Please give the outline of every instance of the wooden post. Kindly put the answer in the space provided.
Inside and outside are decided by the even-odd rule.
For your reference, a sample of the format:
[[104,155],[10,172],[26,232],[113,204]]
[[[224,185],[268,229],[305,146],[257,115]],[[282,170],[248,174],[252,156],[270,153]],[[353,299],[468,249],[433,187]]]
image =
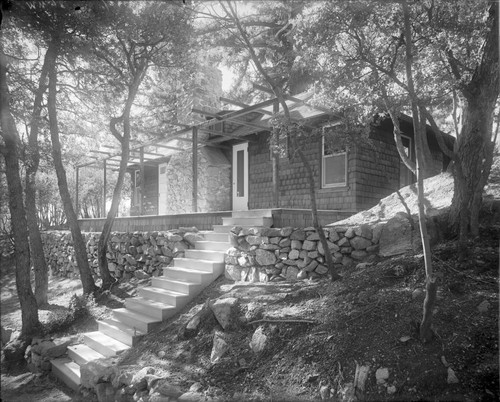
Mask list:
[[144,215],[144,147],[141,147],[140,150],[140,195],[139,206],[140,216]]
[[193,175],[192,198],[192,208],[193,212],[197,212],[198,206],[198,127],[192,127],[192,163]]
[[[273,208],[279,208],[279,156],[278,152],[274,152],[278,149],[275,148],[271,153],[272,163],[272,169],[273,191]],[[272,132],[272,136],[271,141],[274,146],[279,146],[279,132]],[[275,102],[273,106],[273,113],[278,113],[279,109],[279,102]]]
[[103,204],[102,217],[105,218],[106,216],[106,204],[107,184],[107,161],[108,160],[104,159],[103,164]]
[[76,185],[75,206],[75,210],[77,218],[78,218],[79,212],[79,166],[76,166],[76,179],[75,177]]

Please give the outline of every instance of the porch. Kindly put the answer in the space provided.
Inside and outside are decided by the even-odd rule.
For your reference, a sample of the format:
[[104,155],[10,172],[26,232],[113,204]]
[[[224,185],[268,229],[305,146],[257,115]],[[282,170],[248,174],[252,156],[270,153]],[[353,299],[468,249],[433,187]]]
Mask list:
[[[195,227],[200,230],[212,230],[214,226],[223,224],[223,218],[228,218],[232,217],[232,211],[220,211],[216,212],[206,212],[165,215],[152,215],[142,216],[120,217],[116,218],[112,230],[122,232],[147,231],[157,231],[173,229],[181,227]],[[312,219],[311,210],[305,209],[293,209],[277,208],[268,210],[272,218],[272,227],[298,227],[303,228],[312,226]],[[320,224],[324,225],[345,219],[357,212],[353,210],[319,210],[318,213]],[[106,218],[94,218],[92,219],[79,219],[80,229],[85,232],[96,232],[101,231]]]

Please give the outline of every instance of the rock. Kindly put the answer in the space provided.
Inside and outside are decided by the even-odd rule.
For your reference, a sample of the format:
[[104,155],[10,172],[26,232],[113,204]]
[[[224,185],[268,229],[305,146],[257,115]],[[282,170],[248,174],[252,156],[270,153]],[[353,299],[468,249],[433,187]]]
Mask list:
[[346,237],[342,237],[337,243],[338,246],[341,247],[348,247],[350,246],[349,239]]
[[262,242],[263,244],[263,237],[259,236],[253,236],[251,235],[247,237],[247,242],[251,245],[260,245]]
[[363,250],[372,245],[371,241],[363,237],[357,236],[356,236],[350,240],[350,244],[354,249],[359,250]]
[[341,264],[344,266],[350,266],[354,264],[353,260],[349,257],[347,256],[343,256]]
[[330,232],[329,233],[328,237],[331,242],[337,242],[340,238],[340,237],[335,229],[336,228],[330,228],[328,232]]
[[151,276],[143,270],[137,270],[134,272],[134,276],[138,279],[140,280],[145,279],[149,279]]
[[349,227],[346,231],[344,235],[345,237],[349,239],[354,237],[355,235],[355,231],[353,227]]
[[[205,397],[203,394],[195,392],[186,392],[178,397],[177,401],[180,402],[198,402],[205,401]],[[151,399],[148,401],[151,402]]]
[[489,309],[491,306],[491,304],[486,300],[485,300],[479,304],[477,308],[477,310],[481,313],[486,313]]
[[117,363],[116,358],[110,357],[112,358],[106,358],[94,360],[80,366],[81,382],[82,386],[86,388],[94,389],[96,384],[100,382],[109,382],[113,380],[117,373],[116,370]]
[[165,397],[168,397],[170,401],[174,400],[184,393],[176,386],[172,384],[170,379],[166,378],[157,382],[151,387],[150,392],[151,395],[157,393]]
[[345,402],[354,402],[358,400],[355,395],[355,391],[354,384],[352,383],[346,383],[343,388],[338,391],[339,399],[340,401]]
[[303,241],[306,239],[306,235],[304,230],[300,229],[298,229],[291,233],[290,238],[292,240],[298,240]]
[[372,240],[372,230],[369,225],[366,224],[362,224],[354,230],[356,235],[370,240],[371,238]]
[[459,381],[454,371],[451,367],[448,367],[447,372],[447,383],[450,384],[454,384],[459,383]]
[[328,272],[328,268],[326,266],[322,265],[318,265],[315,270],[315,272],[321,275],[323,275],[327,273]]
[[320,388],[319,392],[321,400],[329,400],[331,395],[330,394],[330,386],[328,385],[322,385]]
[[356,266],[356,269],[365,269],[370,266],[372,265],[372,263],[364,262],[360,263],[359,262]]
[[424,294],[424,293],[423,289],[419,288],[416,288],[412,293],[412,299],[414,300],[418,299],[423,298]]
[[220,360],[229,349],[229,346],[223,336],[223,333],[219,331],[216,331],[214,335],[213,341],[213,345],[210,360],[212,364],[214,364],[220,361]]
[[301,250],[303,245],[302,241],[296,240],[292,240],[291,242],[291,246],[292,250]]
[[293,228],[291,227],[285,227],[280,230],[280,236],[285,237],[290,237],[291,233],[293,232]]
[[315,241],[305,240],[302,245],[302,248],[303,250],[312,251],[316,249],[316,243]]
[[99,402],[115,402],[115,391],[111,383],[107,382],[104,382],[96,384],[95,389],[97,396],[97,398]]
[[413,230],[408,219],[408,215],[401,212],[396,214],[393,218],[389,219],[383,228],[382,231],[379,242],[379,254],[384,257],[388,257],[405,253],[409,251],[414,251],[418,249],[421,243],[420,239],[420,235],[416,219],[414,219],[414,228]]
[[197,393],[202,391],[203,387],[201,383],[200,382],[196,382],[192,384],[189,389],[189,392],[197,392]]
[[378,369],[377,369],[375,374],[376,378],[377,384],[382,384],[386,382],[386,381],[389,377],[389,372],[388,368],[380,368]]
[[374,253],[378,252],[379,248],[379,245],[371,245],[366,248],[366,251],[369,253]]
[[354,385],[355,391],[357,396],[364,395],[365,391],[365,387],[368,376],[370,370],[370,366],[368,365],[363,366],[356,363],[356,369],[355,374]]
[[300,254],[299,250],[295,249],[292,249],[288,255],[288,259],[295,260],[299,258],[299,254]]
[[378,223],[372,227],[372,236],[371,240],[373,244],[378,244],[379,242],[382,231],[385,224],[386,223]]
[[255,331],[252,337],[251,341],[249,345],[251,349],[254,353],[259,353],[263,351],[266,347],[267,345],[267,337],[264,333],[264,328],[260,325]]
[[149,402],[170,402],[173,400],[168,396],[162,395],[162,394],[158,392],[153,392],[155,393],[150,394],[148,399],[146,400]]
[[[318,233],[317,232],[313,232],[309,234],[308,234],[306,238],[307,241],[318,241],[319,239],[320,238]],[[328,237],[328,234],[325,235]]]
[[200,234],[190,232],[192,233],[186,233],[184,236],[184,240],[192,246],[194,246],[197,241],[201,241],[204,240],[204,236]]
[[258,264],[262,266],[269,265],[274,265],[277,261],[275,254],[266,250],[258,249],[256,251],[256,260]]
[[4,355],[7,362],[14,362],[19,361],[24,359],[25,352],[30,344],[30,339],[16,338],[15,339],[7,343],[4,349]]
[[209,305],[214,314],[217,320],[224,330],[230,330],[234,329],[238,327],[239,305],[239,299],[231,297],[219,299]]
[[305,271],[310,272],[314,271],[319,264],[316,260],[312,260],[304,269]]
[[307,271],[303,269],[302,270],[301,269],[297,275],[297,279],[300,280],[307,279]]
[[235,281],[240,281],[242,280],[241,275],[241,270],[238,266],[229,264],[225,264],[225,277],[228,279]]
[[366,252],[362,250],[355,250],[351,252],[351,257],[356,260],[362,260],[367,256],[367,252]]
[[397,390],[395,386],[393,385],[387,387],[387,393],[390,395],[395,394]]
[[299,274],[299,269],[295,267],[291,266],[289,266],[286,271],[285,278],[288,280],[293,281],[297,280],[298,272]]

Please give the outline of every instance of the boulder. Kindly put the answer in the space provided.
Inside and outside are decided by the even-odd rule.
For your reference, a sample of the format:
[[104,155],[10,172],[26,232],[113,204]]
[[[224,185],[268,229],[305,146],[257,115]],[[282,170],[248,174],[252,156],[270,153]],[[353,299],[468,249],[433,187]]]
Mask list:
[[370,240],[371,238],[372,240],[372,231],[369,225],[365,224],[362,224],[354,230],[355,234],[362,237]]
[[94,389],[96,385],[100,382],[111,382],[118,372],[116,372],[117,362],[116,358],[112,357],[110,358],[106,358],[94,360],[80,366],[81,384],[84,388]]
[[393,218],[389,219],[382,230],[379,241],[379,254],[384,257],[388,257],[403,254],[409,251],[414,251],[418,249],[421,243],[417,221],[414,217],[414,227],[413,229],[406,213],[401,212],[396,214]]
[[235,281],[240,281],[242,280],[241,275],[241,270],[238,265],[230,264],[226,264],[225,269],[225,277],[228,279]]
[[296,240],[303,241],[306,239],[306,235],[304,230],[300,229],[297,229],[299,230],[295,230],[290,236],[291,241],[292,240]]
[[224,338],[224,334],[220,331],[216,331],[214,335],[213,342],[213,346],[210,359],[211,363],[214,364],[220,361],[220,360],[229,349],[229,345],[228,344]]
[[286,271],[285,278],[288,280],[294,281],[297,280],[298,272],[299,274],[299,269],[293,266],[289,266]]
[[371,241],[363,237],[359,236],[356,236],[350,240],[350,244],[354,249],[359,250],[363,250],[372,245]]
[[232,297],[226,297],[228,298],[218,299],[209,305],[214,314],[217,320],[224,330],[229,330],[237,328],[238,324],[239,306],[239,299]]
[[264,333],[264,328],[260,325],[255,331],[252,337],[251,341],[249,345],[251,349],[254,353],[259,353],[263,351],[266,347],[268,342],[268,338]]

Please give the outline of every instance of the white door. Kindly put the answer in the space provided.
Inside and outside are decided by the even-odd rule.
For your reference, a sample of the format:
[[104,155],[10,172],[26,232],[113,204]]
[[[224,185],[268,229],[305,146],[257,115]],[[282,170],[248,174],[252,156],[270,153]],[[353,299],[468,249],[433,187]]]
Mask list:
[[158,167],[158,187],[159,191],[158,202],[158,214],[163,215],[168,213],[167,202],[167,185],[168,181],[167,174],[167,169],[168,163],[161,163]]
[[248,143],[233,145],[233,159],[232,163],[233,181],[233,210],[237,211],[248,210]]

